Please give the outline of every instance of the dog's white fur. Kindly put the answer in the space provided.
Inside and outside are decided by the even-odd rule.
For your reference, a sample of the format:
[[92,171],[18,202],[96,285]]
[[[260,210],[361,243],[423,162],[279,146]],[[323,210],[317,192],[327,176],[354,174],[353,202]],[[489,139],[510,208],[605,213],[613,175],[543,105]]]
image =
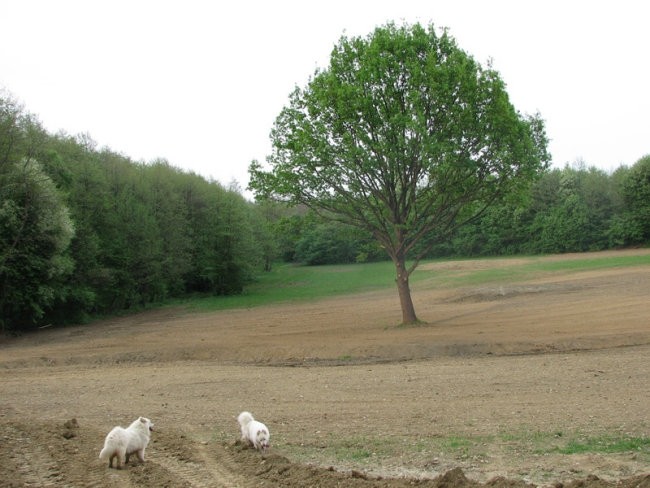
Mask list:
[[150,439],[150,433],[153,429],[154,425],[148,418],[140,417],[134,421],[126,429],[119,426],[114,427],[109,433],[105,439],[104,446],[99,455],[99,459],[104,460],[109,459],[109,467],[112,467],[113,459],[117,457],[116,469],[121,469],[129,460],[131,454],[136,453],[141,462],[145,462],[144,453]]
[[240,413],[237,419],[241,429],[242,441],[248,442],[250,444],[256,449],[265,450],[270,447],[270,434],[266,425],[254,419],[250,412],[245,411]]

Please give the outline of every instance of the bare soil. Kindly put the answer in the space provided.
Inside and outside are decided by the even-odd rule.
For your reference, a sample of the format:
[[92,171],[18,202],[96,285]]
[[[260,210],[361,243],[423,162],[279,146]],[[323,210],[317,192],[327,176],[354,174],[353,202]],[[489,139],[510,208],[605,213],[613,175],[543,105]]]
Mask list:
[[[397,326],[401,316],[396,290],[300,303],[206,313],[167,308],[65,329],[48,328],[22,337],[0,339],[0,486],[136,487],[255,487],[259,486],[380,487],[427,486],[442,488],[540,486],[650,488],[650,449],[647,444],[628,450],[589,449],[568,454],[560,450],[571,439],[647,439],[650,435],[650,265],[581,272],[564,271],[542,274],[520,281],[468,287],[434,286],[426,282],[413,286],[414,303],[422,324],[412,327]],[[114,425],[125,426],[142,414],[156,423],[144,463],[133,462],[122,470],[111,469],[97,458],[105,436]],[[272,448],[265,455],[241,445],[236,418],[240,410],[248,410],[270,427]],[[457,273],[497,266],[515,266],[525,259],[461,261],[432,265],[431,270]],[[572,260],[576,254],[535,259]],[[650,253],[645,249],[620,253]],[[612,254],[593,253],[594,259]]]

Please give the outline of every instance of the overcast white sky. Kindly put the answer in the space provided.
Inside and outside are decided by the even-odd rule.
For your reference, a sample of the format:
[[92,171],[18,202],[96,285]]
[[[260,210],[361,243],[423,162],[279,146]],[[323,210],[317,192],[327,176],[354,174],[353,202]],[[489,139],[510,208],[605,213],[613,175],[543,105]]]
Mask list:
[[99,144],[137,160],[167,159],[171,164],[229,185],[235,179],[244,189],[248,182],[247,168],[252,159],[264,160],[270,149],[269,131],[295,85],[303,87],[316,68],[328,66],[329,53],[341,36],[364,36],[389,21],[429,24],[447,28],[461,47],[483,64],[490,58],[506,83],[513,105],[523,113],[540,112],[545,120],[555,167],[580,160],[606,170],[632,164],[650,152],[650,40],[648,33],[650,2],[643,0],[586,1],[572,0],[377,0],[267,1],[11,0],[0,0],[0,86],[20,101],[50,132],[87,133]]

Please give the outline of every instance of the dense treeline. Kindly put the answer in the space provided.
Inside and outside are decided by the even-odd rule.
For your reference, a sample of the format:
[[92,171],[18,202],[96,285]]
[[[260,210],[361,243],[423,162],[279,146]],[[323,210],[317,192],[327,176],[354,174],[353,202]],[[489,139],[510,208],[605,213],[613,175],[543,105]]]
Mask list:
[[78,322],[89,316],[139,308],[151,303],[195,292],[218,294],[238,293],[252,280],[265,258],[265,242],[269,241],[255,206],[243,198],[238,188],[227,188],[191,173],[183,172],[162,160],[144,164],[106,149],[98,149],[88,136],[51,135],[44,130],[36,119],[8,96],[0,100],[0,325],[2,330],[24,330],[48,323]]
[[650,239],[650,233],[648,208],[650,192],[650,157],[644,157],[631,167],[622,166],[610,174],[598,169],[581,164],[548,171],[535,183],[525,204],[513,205],[507,203],[491,207],[479,220],[463,229],[448,243],[437,247],[438,255],[456,255],[471,256],[579,252],[610,249],[646,244]]
[[[452,237],[431,235],[423,245],[435,241],[428,258],[455,256],[478,256],[578,252],[612,249],[630,246],[646,245],[650,240],[650,155],[642,158],[631,167],[621,166],[611,174],[582,163],[546,171],[533,185],[524,202],[505,202],[492,206],[474,222],[461,228]],[[276,225],[282,259],[310,264],[360,262],[387,258],[371,236],[337,223],[320,219],[309,213],[295,213],[277,220]]]

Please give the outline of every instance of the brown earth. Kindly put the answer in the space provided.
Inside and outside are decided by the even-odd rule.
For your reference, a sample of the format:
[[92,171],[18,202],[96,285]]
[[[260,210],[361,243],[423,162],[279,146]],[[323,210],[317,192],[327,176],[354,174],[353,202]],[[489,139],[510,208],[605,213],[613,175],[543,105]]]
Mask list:
[[[35,334],[0,341],[0,486],[219,487],[285,486],[364,487],[434,486],[441,488],[542,486],[650,488],[650,266],[623,267],[584,272],[560,271],[530,274],[516,281],[461,287],[442,284],[435,277],[455,277],[480,268],[515,267],[531,260],[572,260],[585,255],[568,255],[543,258],[446,262],[421,268],[433,277],[413,285],[414,302],[423,324],[415,327],[397,327],[401,316],[395,290],[302,303],[198,314],[179,309],[163,309],[78,327],[44,329]],[[123,470],[110,469],[97,458],[106,434],[115,425],[126,425],[141,414],[156,423],[145,464],[132,463]],[[246,408],[271,428],[272,449],[265,455],[240,445],[235,416]],[[613,450],[593,448],[567,454],[562,450],[571,440],[607,443],[608,439],[642,439],[640,446]],[[632,250],[614,254],[649,254],[650,250]],[[593,253],[593,260],[613,253]]]

